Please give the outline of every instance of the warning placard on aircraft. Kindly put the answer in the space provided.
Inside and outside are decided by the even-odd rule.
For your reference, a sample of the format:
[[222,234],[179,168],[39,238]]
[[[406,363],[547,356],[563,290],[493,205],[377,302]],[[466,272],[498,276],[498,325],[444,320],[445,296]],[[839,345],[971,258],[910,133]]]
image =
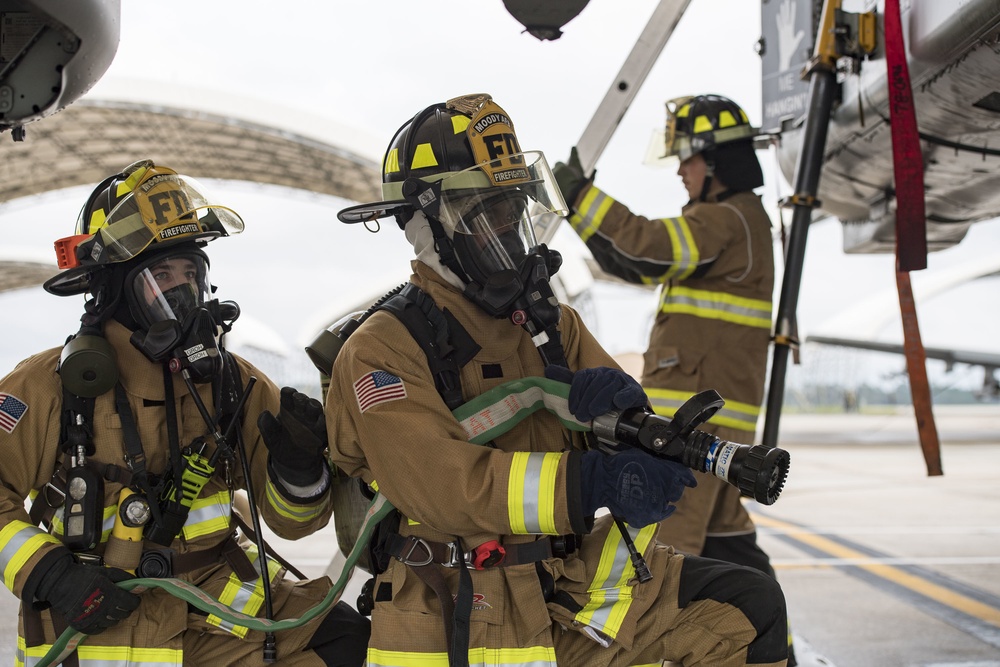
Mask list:
[[803,69],[809,61],[813,48],[813,9],[814,3],[810,0],[773,0],[762,3],[762,131],[767,132],[778,132],[786,122],[797,120],[805,115],[808,105],[808,82],[801,78]]

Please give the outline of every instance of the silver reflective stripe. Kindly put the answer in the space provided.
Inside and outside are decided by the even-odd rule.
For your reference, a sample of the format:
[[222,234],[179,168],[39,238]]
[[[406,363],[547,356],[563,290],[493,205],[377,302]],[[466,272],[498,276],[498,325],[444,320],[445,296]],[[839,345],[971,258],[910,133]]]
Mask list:
[[573,228],[577,231],[584,243],[598,230],[604,218],[614,201],[613,199],[595,187],[591,187],[581,202],[577,212],[572,215],[569,220]]
[[689,227],[685,218],[681,217],[662,219],[671,241],[673,253],[673,265],[661,278],[677,277],[681,279],[688,277],[698,266],[700,259],[700,253],[694,240]]
[[[724,406],[711,416],[707,423],[725,426],[747,431],[754,431],[761,407],[736,401],[727,400]],[[673,417],[676,412],[695,393],[689,392],[655,388],[644,388],[651,405],[656,414],[667,417]]]
[[196,499],[193,504],[183,527],[182,534],[185,539],[193,539],[222,531],[228,531],[231,512],[231,498],[228,490],[222,490],[210,496]]
[[59,544],[57,539],[35,526],[30,525],[26,522],[14,520],[10,522],[0,530],[0,566],[3,572],[4,582],[8,589],[13,590],[16,576],[27,561],[37,550],[44,543]]
[[[249,582],[242,582],[236,573],[231,573],[225,588],[220,596],[219,601],[236,611],[251,616],[256,614],[264,600],[263,595],[262,580],[260,576],[260,562],[256,548],[250,547],[245,551],[259,577]],[[208,616],[207,621],[230,633],[242,638],[246,636],[248,628],[236,625],[213,614]],[[282,566],[277,562],[267,558],[269,580],[273,581],[280,571]]]
[[[632,601],[632,587],[628,582],[635,577],[635,571],[621,535],[617,530],[610,530],[606,539],[598,570],[589,588],[590,600],[576,616],[576,620],[614,639],[618,633]],[[642,553],[654,538],[659,524],[655,523],[640,529],[629,526],[628,531],[638,551]]]
[[[497,648],[477,647],[468,649],[468,667],[556,667],[557,663],[554,647],[542,646],[517,648]],[[449,667],[448,653],[388,650],[369,647],[367,655],[367,667],[399,667],[403,665],[413,665],[421,667]]]
[[[104,646],[83,644],[77,647],[77,654],[81,667],[171,667],[183,665],[183,649],[141,648],[126,646]],[[44,644],[24,650],[24,667],[32,667],[39,664],[51,648],[52,644]],[[19,645],[24,641],[19,638]]]
[[306,523],[312,520],[324,511],[325,505],[322,503],[306,506],[293,504],[285,498],[270,479],[267,479],[265,487],[267,501],[275,510],[280,516],[302,523]]
[[693,289],[676,286],[672,286],[661,293],[660,311],[664,313],[681,313],[703,318],[720,320],[742,325],[771,330],[771,302],[764,300],[737,297],[727,293]]
[[531,454],[528,459],[523,480],[523,493],[522,498],[523,516],[525,524],[525,528],[528,533],[542,533],[538,500],[542,484],[542,465],[545,455]]

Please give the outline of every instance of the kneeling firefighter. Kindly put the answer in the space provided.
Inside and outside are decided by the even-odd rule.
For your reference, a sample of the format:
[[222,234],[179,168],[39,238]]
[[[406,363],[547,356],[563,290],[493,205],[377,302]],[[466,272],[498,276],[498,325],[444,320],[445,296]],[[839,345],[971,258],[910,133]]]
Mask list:
[[[285,581],[285,568],[235,540],[237,524],[259,535],[258,514],[280,537],[298,539],[324,526],[330,517],[329,470],[325,464],[326,434],[320,403],[288,387],[280,390],[249,362],[226,351],[222,339],[240,313],[237,304],[213,299],[206,242],[243,231],[243,221],[234,211],[214,203],[196,181],[145,159],[99,183],[83,207],[74,234],[55,243],[62,271],[44,284],[47,291],[58,296],[88,294],[80,331],[63,346],[30,356],[0,382],[0,446],[6,457],[0,472],[0,561],[8,588],[21,599],[17,664],[36,664],[67,627],[89,635],[67,662],[114,664],[262,664],[276,660],[302,665],[362,665],[370,623],[343,602],[303,625],[276,633],[249,630],[202,612],[158,587],[136,594],[115,584],[131,577],[177,577],[244,614],[296,619],[323,600],[331,586],[329,579]],[[232,510],[235,492],[248,491],[255,530],[244,527]]]
[[[361,479],[395,505],[399,514],[383,521],[371,545],[373,579],[361,600],[373,616],[368,665],[640,665],[675,659],[687,665],[785,665],[785,601],[777,584],[763,574],[716,561],[679,555],[656,539],[659,525],[695,477],[685,466],[632,448],[614,454],[591,448],[583,431],[570,429],[568,418],[584,424],[610,411],[647,405],[642,388],[603,350],[571,307],[558,303],[548,281],[561,262],[556,252],[534,242],[531,216],[567,210],[542,153],[522,151],[509,115],[487,95],[478,93],[429,106],[408,120],[391,140],[383,162],[383,201],[343,209],[339,219],[353,224],[393,216],[416,251],[409,283],[380,307],[370,310],[340,348],[332,367],[326,411],[331,460],[345,472]],[[558,383],[569,383],[568,397],[550,401]]]

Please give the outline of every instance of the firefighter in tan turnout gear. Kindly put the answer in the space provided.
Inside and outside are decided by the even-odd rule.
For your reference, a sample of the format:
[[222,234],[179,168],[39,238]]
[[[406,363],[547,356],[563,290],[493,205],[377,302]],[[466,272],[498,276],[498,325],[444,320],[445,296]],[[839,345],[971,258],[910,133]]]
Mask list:
[[[0,446],[5,460],[0,469],[0,558],[6,586],[22,600],[16,665],[36,665],[68,627],[88,635],[64,664],[136,665],[261,664],[274,658],[288,665],[362,665],[370,623],[343,602],[304,625],[271,634],[236,626],[198,610],[156,586],[138,594],[115,584],[131,577],[183,579],[238,611],[262,617],[266,610],[256,549],[234,540],[233,494],[252,487],[260,516],[278,535],[295,540],[324,526],[330,517],[329,470],[324,464],[326,437],[321,404],[288,387],[280,391],[252,364],[225,351],[221,340],[240,312],[236,303],[215,300],[208,274],[207,241],[243,231],[243,221],[234,211],[214,203],[194,180],[145,159],[98,184],[81,211],[75,234],[55,243],[62,271],[44,284],[47,291],[58,296],[88,294],[80,332],[63,346],[27,358],[0,382]],[[274,619],[297,618],[322,601],[331,587],[330,579],[285,581],[285,569],[269,558],[265,574],[270,583]]]
[[[642,384],[656,413],[670,418],[694,393],[713,388],[725,398],[725,406],[700,428],[733,442],[753,442],[763,396],[770,334],[774,270],[771,222],[754,190],[763,185],[763,176],[751,142],[756,133],[743,110],[729,99],[713,94],[668,101],[665,156],[680,159],[678,172],[691,199],[677,217],[650,219],[639,216],[585,179],[574,149],[568,164],[558,163],[553,170],[571,210],[570,222],[604,271],[633,283],[662,285],[657,313],[644,359]],[[661,534],[661,539],[679,551],[750,566],[775,576],[766,553],[759,547],[754,526],[736,488],[709,474],[698,473],[698,486],[685,494]]]
[[[565,213],[565,206],[542,153],[521,151],[509,116],[487,94],[464,96],[427,107],[405,123],[392,139],[383,162],[383,201],[351,207],[338,214],[343,222],[366,222],[393,215],[416,251],[402,309],[374,311],[347,339],[334,364],[326,410],[332,460],[341,468],[374,487],[399,510],[396,518],[383,521],[372,544],[374,578],[365,605],[373,609],[368,666],[483,665],[658,665],[664,658],[688,665],[785,665],[785,604],[779,586],[762,574],[717,561],[677,555],[655,539],[658,526],[695,479],[688,467],[631,448],[614,454],[590,448],[583,429],[569,430],[564,424],[585,424],[611,410],[646,406],[645,393],[596,342],[574,310],[556,301],[548,281],[561,262],[557,254],[534,242],[530,217],[546,210]],[[412,335],[406,309],[428,324],[429,336]],[[568,396],[554,400],[554,380],[568,381]],[[636,561],[648,566],[649,580],[638,581]]]

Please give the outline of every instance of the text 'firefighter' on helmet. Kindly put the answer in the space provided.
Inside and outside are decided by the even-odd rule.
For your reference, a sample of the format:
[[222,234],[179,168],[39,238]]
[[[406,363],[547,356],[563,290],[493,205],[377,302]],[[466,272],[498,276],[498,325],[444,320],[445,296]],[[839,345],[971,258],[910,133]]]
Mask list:
[[[427,107],[405,123],[392,138],[383,160],[382,173],[383,201],[349,207],[337,213],[341,222],[358,223],[394,215],[401,229],[417,208],[436,218],[456,220],[455,203],[463,196],[498,192],[500,188],[516,190],[528,199],[528,211],[537,211],[539,207],[564,215],[567,209],[543,153],[535,151],[522,152],[509,117],[486,93],[459,97]],[[435,186],[417,196],[406,190],[414,187],[412,178]]]
[[96,187],[82,209],[76,223],[75,234],[55,242],[58,265],[65,270],[45,283],[44,288],[51,293],[62,296],[83,293],[89,289],[91,274],[105,266],[129,261],[149,250],[159,250],[179,242],[204,241],[243,232],[244,224],[240,216],[230,208],[213,203],[202,186],[195,180],[146,159],[129,165],[120,173],[108,178]]
[[750,141],[758,134],[758,130],[752,126],[745,112],[734,101],[722,96],[709,94],[671,99],[666,104],[667,115],[665,133],[665,151],[662,157],[676,157],[683,161],[694,155],[713,150],[717,146],[738,141]]

